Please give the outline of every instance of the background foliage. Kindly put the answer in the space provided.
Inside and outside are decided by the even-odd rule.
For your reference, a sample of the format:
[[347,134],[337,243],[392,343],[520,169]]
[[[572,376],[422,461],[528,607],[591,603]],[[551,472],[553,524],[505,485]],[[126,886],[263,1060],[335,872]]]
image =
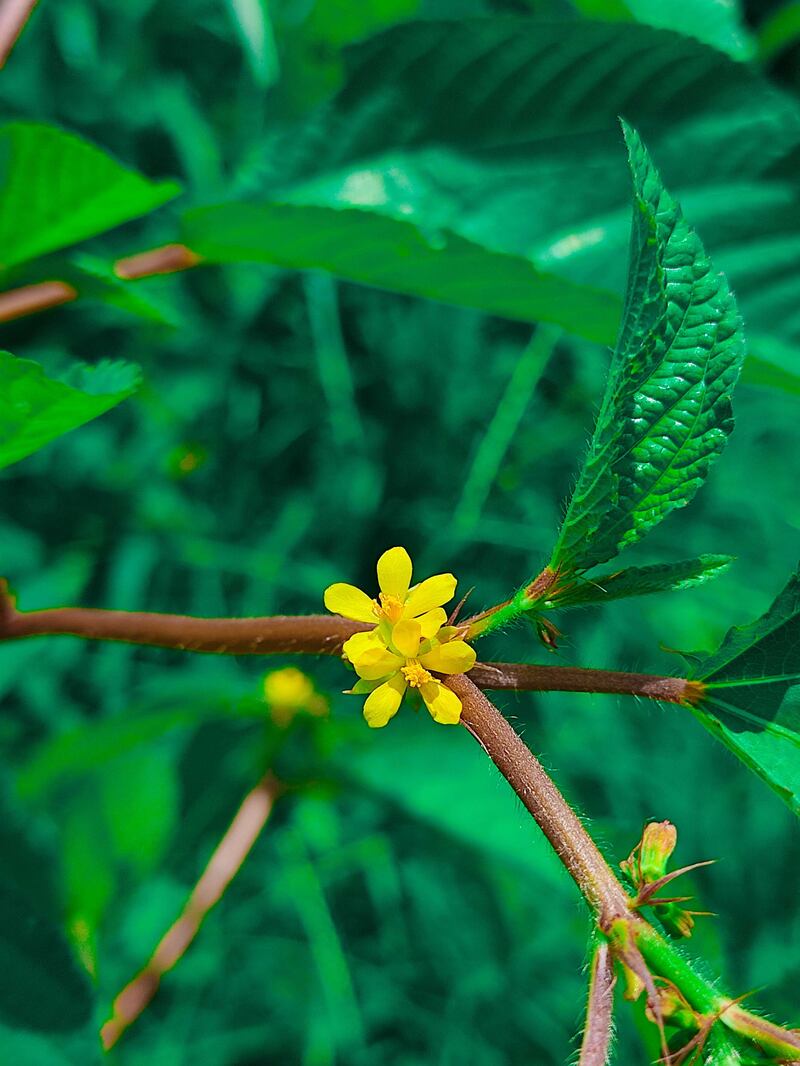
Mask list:
[[[638,126],[668,184],[736,293],[748,328],[749,352],[730,445],[699,498],[627,554],[638,565],[722,551],[738,563],[704,587],[570,613],[561,662],[668,672],[682,667],[664,648],[713,649],[731,624],[748,622],[769,604],[797,560],[800,212],[796,175],[800,140],[797,34],[780,4],[558,2],[373,0],[352,6],[324,0],[187,0],[170,6],[149,0],[43,0],[0,78],[5,119],[59,125],[102,147],[149,181],[108,170],[97,179],[117,190],[105,204],[62,176],[63,210],[9,162],[28,126],[2,130],[4,286],[64,276],[82,292],[76,304],[3,326],[2,346],[61,378],[79,361],[128,360],[142,366],[144,387],[122,406],[0,474],[2,566],[26,609],[63,603],[229,615],[319,611],[322,588],[335,579],[371,587],[373,561],[386,546],[405,543],[422,573],[452,568],[479,607],[498,601],[546,561],[603,386],[625,278],[631,190],[617,114]],[[494,1063],[567,1061],[579,1026],[585,917],[566,875],[468,737],[405,710],[384,734],[366,733],[336,662],[312,668],[333,715],[280,732],[260,699],[266,664],[54,639],[1,646],[3,865],[15,869],[14,904],[38,915],[31,936],[59,945],[57,925],[67,930],[83,967],[64,949],[54,989],[37,992],[39,1017],[24,1016],[25,996],[3,995],[2,1038],[19,1062],[90,1062],[112,998],[147,958],[187,896],[232,815],[275,751],[282,776],[315,785],[281,801],[249,860],[153,1004],[111,1055],[120,1063]],[[793,815],[684,712],[601,696],[521,696],[501,700],[614,857],[626,856],[647,817],[670,818],[680,829],[678,860],[721,859],[693,881],[704,907],[722,915],[697,929],[698,945],[739,990],[769,984],[765,1003],[779,1017],[795,1013],[800,919],[794,882],[800,847]],[[113,258],[181,237],[217,262],[186,274],[121,285],[108,270]],[[617,1061],[643,1061],[644,1025],[623,1014]],[[539,319],[561,328],[549,359],[527,345]],[[15,974],[15,935],[0,922],[0,983]],[[527,626],[511,634],[519,656],[538,662],[546,655]],[[101,392],[131,387],[121,370]],[[36,206],[58,206],[59,229]]]

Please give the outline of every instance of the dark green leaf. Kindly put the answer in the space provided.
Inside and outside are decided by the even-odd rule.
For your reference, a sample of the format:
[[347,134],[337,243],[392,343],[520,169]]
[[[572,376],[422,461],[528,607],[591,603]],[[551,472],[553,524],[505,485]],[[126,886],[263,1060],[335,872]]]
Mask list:
[[542,606],[547,607],[569,608],[594,603],[604,603],[611,600],[693,587],[725,572],[734,560],[732,556],[707,554],[691,560],[641,567],[633,567],[610,573],[593,575],[577,581],[571,586],[558,593]]
[[691,676],[705,685],[704,695],[694,712],[703,725],[773,788],[796,813],[800,815],[800,575],[796,573],[765,614],[749,625],[732,629],[716,652],[695,661]]
[[48,379],[40,365],[32,361],[19,359],[6,352],[0,352],[0,467],[14,463],[38,450],[56,438],[101,415],[133,393],[139,387],[139,370],[130,364],[103,362],[93,367],[77,367],[70,376],[70,384]]
[[638,540],[671,511],[688,503],[704,480],[709,467],[723,449],[733,425],[730,399],[745,353],[741,321],[724,277],[715,271],[700,242],[660,180],[636,132],[626,127],[635,194],[628,288],[622,322],[595,431],[550,564],[575,573],[612,559],[622,548]]
[[27,1029],[51,1031],[67,1031],[78,1029],[90,1019],[92,1011],[92,993],[88,976],[80,968],[59,929],[31,907],[29,900],[5,881],[0,881],[0,1015],[7,1023]]
[[494,252],[444,229],[428,233],[411,222],[398,220],[365,210],[279,203],[226,204],[192,210],[184,217],[184,239],[199,255],[211,262],[261,261],[298,269],[323,269],[347,279],[519,319],[560,323],[590,340],[607,341],[617,317],[616,298],[596,288],[574,284],[537,270],[525,257]]
[[29,123],[11,123],[0,130],[0,263],[7,267],[74,243],[147,213],[178,194],[181,188],[174,182],[155,183],[124,167],[105,152],[71,134],[53,127]]

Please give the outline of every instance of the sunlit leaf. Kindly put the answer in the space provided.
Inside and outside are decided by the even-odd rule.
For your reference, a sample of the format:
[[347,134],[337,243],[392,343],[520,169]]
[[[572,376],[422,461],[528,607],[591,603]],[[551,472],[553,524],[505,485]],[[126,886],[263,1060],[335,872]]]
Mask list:
[[553,322],[567,326],[588,339],[604,341],[610,338],[617,315],[617,299],[597,288],[572,284],[538,270],[525,258],[490,251],[447,230],[427,232],[412,223],[388,218],[366,210],[270,203],[242,203],[189,210],[184,219],[184,237],[189,246],[209,262],[261,261],[298,269],[322,269],[349,280],[524,320]]

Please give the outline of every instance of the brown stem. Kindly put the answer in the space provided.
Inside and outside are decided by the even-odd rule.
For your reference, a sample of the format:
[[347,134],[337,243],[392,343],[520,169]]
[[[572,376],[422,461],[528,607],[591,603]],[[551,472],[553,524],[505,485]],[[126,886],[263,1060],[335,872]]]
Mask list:
[[16,42],[36,4],[38,0],[4,0],[0,5],[0,67],[4,66]]
[[627,895],[581,822],[537,759],[499,711],[465,674],[446,678],[446,683],[462,700],[462,723],[482,746],[541,828],[599,920],[602,928],[618,917],[630,917]]
[[601,941],[595,949],[590,966],[589,992],[587,1006],[586,1019],[579,1060],[579,1066],[607,1066],[613,1029],[613,991],[615,983],[612,955],[607,941]]
[[682,678],[614,671],[569,667],[497,663],[477,663],[470,672],[470,677],[479,688],[544,691],[569,691],[636,695],[651,699],[677,703],[696,702],[698,694],[697,685]]
[[124,1032],[141,1014],[156,994],[162,977],[175,966],[192,942],[209,911],[219,900],[236,874],[255,843],[269,816],[280,789],[278,782],[269,772],[246,796],[208,863],[179,917],[163,936],[145,967],[130,981],[114,1000],[112,1016],[101,1028],[101,1040],[106,1051],[114,1046]]
[[4,599],[0,585],[0,640],[12,640],[44,635],[71,635],[93,640],[115,641],[190,651],[241,655],[275,653],[339,654],[345,640],[354,633],[370,627],[334,616],[283,616],[247,618],[200,618],[189,616],[67,607],[28,612],[16,612],[9,597]]
[[77,290],[71,285],[62,281],[44,281],[0,293],[0,322],[6,322],[74,300],[78,295]]
[[[0,293],[0,322],[9,321],[75,300],[81,293],[72,285],[62,280],[52,280],[23,286]],[[201,258],[185,245],[173,243],[117,260],[114,264],[114,273],[122,280],[135,280],[151,276],[169,274],[185,270],[200,264]],[[4,8],[0,5],[0,66],[2,66],[2,56],[4,25],[3,20]]]
[[[190,616],[69,607],[18,613],[4,583],[0,579],[0,641],[47,635],[72,635],[92,640],[115,641],[189,651],[238,655],[287,653],[340,654],[343,643],[355,632],[368,630],[371,626],[334,616],[284,616],[241,618],[202,618]],[[505,663],[476,663],[469,675],[478,688],[544,691],[568,691],[633,695],[675,703],[694,703],[700,691],[696,683],[679,678],[581,668]]]
[[172,243],[130,256],[118,259],[114,265],[114,273],[123,280],[134,280],[150,276],[173,273],[188,269],[201,263],[201,258],[184,244]]

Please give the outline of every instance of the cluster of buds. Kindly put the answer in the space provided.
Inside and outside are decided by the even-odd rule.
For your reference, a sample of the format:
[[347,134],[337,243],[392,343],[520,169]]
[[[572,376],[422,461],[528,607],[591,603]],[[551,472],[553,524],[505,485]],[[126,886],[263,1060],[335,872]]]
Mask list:
[[678,939],[692,936],[695,916],[709,915],[709,912],[689,910],[682,905],[690,900],[690,896],[662,897],[657,895],[665,886],[677,878],[695,869],[712,864],[714,860],[708,860],[692,864],[667,873],[667,865],[677,843],[677,829],[669,821],[647,823],[641,839],[627,859],[620,863],[620,867],[631,885],[638,891],[633,905],[637,908],[651,906],[668,935]]

